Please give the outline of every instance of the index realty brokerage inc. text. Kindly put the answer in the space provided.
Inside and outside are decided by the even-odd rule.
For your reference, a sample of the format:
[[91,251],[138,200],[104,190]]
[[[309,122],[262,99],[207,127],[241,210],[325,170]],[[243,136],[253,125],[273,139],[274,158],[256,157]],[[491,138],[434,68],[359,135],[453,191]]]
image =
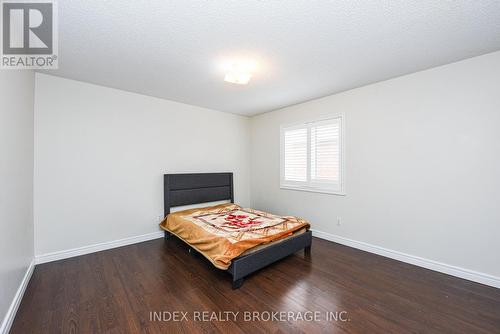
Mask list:
[[327,321],[340,321],[345,322],[350,320],[346,311],[329,311],[325,312],[315,311],[305,311],[301,312],[289,311],[219,311],[195,311],[191,312],[183,311],[151,311],[149,314],[149,321],[168,322],[181,322],[185,321],[204,322],[209,322],[216,321],[220,322],[229,321],[270,321],[279,322],[302,321],[312,322]]

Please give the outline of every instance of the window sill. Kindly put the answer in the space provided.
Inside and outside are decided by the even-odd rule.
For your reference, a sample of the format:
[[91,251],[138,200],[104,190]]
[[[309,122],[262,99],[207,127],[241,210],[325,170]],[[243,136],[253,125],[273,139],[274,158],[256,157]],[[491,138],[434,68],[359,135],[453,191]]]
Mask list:
[[321,189],[305,187],[297,187],[284,185],[280,185],[280,189],[287,190],[302,191],[307,192],[311,192],[327,194],[334,195],[342,196],[346,196],[346,195],[345,191],[338,191]]

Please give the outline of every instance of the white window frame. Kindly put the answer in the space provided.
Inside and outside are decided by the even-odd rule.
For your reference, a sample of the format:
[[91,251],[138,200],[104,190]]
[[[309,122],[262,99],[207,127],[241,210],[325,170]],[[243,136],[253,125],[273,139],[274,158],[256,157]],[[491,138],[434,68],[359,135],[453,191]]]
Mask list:
[[[293,190],[313,192],[346,196],[345,187],[345,113],[339,113],[323,118],[288,124],[284,124],[280,126],[280,189]],[[312,126],[318,125],[318,123],[325,122],[339,118],[340,122],[339,150],[340,149],[339,159],[340,159],[339,165],[340,167],[338,188],[334,189],[325,186],[324,183],[315,184],[310,180],[311,176],[311,158],[310,154],[311,148],[310,137],[310,130]],[[284,178],[285,173],[284,158],[284,136],[285,130],[290,130],[304,128],[306,127],[308,132],[307,139],[307,169],[306,174],[307,180],[306,182],[296,181],[286,181]]]

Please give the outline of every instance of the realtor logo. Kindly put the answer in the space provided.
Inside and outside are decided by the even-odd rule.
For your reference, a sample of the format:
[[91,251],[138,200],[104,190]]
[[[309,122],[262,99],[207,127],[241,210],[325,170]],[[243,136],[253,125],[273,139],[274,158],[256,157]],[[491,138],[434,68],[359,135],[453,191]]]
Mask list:
[[2,0],[1,5],[2,31],[1,36],[2,38],[1,69],[56,69],[58,65],[57,52],[58,48],[57,31],[57,14],[55,1],[47,0],[44,1],[40,0],[22,1],[18,0]]

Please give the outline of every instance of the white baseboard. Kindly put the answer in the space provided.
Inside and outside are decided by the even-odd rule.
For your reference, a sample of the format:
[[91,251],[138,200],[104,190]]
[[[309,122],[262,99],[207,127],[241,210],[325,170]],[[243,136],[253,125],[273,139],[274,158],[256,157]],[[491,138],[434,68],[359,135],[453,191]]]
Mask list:
[[35,263],[40,264],[64,259],[78,256],[96,252],[119,247],[142,242],[160,238],[164,237],[164,233],[165,232],[161,231],[151,233],[138,236],[132,237],[111,241],[66,250],[48,253],[35,256]]
[[35,262],[36,261],[32,260],[28,267],[19,287],[4,318],[0,328],[0,334],[6,334],[9,332],[20,304],[24,294],[33,272],[35,266]]
[[330,241],[365,251],[400,261],[421,267],[450,275],[494,287],[500,288],[500,277],[498,277],[483,273],[435,261],[377,246],[324,232],[316,230],[312,230],[313,236]]

